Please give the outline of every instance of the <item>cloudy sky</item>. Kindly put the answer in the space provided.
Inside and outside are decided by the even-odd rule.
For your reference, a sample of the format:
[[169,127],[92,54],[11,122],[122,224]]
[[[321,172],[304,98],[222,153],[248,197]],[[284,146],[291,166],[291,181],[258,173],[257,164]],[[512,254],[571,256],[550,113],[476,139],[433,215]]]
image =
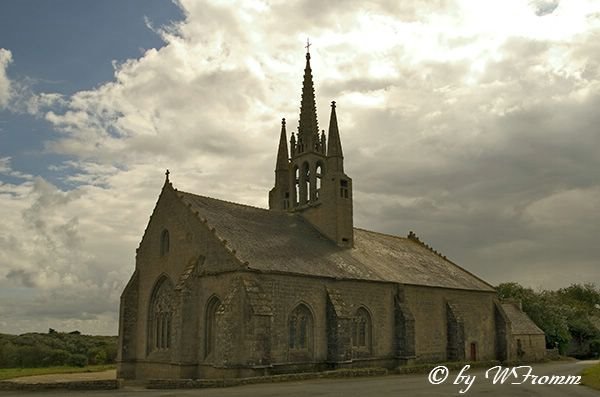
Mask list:
[[173,2],[155,0],[57,1],[8,0],[0,2],[0,314],[0,332],[45,331],[50,328],[116,335],[119,295],[132,272],[136,249],[169,167],[175,187],[185,191],[265,207],[272,182],[281,117],[288,118],[288,133],[297,126],[306,37],[310,38],[320,128],[327,128],[330,100],[336,100],[347,172],[355,182],[355,226],[401,235],[413,230],[428,244],[493,284],[514,280],[535,288],[558,288],[574,282],[600,282],[600,1],[554,0],[484,2],[476,0],[399,1],[244,1],[234,8],[227,2],[184,0]]

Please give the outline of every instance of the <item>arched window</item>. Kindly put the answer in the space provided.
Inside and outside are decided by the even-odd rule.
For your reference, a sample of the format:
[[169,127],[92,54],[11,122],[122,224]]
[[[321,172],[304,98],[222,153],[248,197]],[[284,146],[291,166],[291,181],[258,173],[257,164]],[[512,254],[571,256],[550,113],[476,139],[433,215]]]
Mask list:
[[149,335],[149,351],[164,350],[171,348],[172,330],[173,306],[173,288],[169,279],[164,275],[157,283],[152,292],[148,318],[149,326],[148,325]]
[[309,200],[311,196],[310,191],[310,168],[308,162],[304,162],[302,166],[302,171],[300,185],[301,198],[300,199],[300,204],[306,204]]
[[289,320],[289,346],[290,350],[305,351],[310,351],[312,346],[313,334],[313,320],[311,312],[305,304],[300,304],[291,312]]
[[316,175],[316,184],[315,197],[318,201],[320,192],[322,179],[323,170],[323,166],[321,162],[318,162],[316,168],[315,177]]
[[284,196],[283,207],[284,209],[288,209],[290,207],[289,202],[290,198],[290,194],[289,192],[285,192]]
[[366,309],[361,307],[357,311],[354,318],[353,327],[352,343],[354,347],[361,350],[370,351],[371,345],[371,319],[369,314]]
[[348,180],[342,180],[344,179],[340,180],[340,197],[344,198],[348,198],[349,196],[348,192],[349,188]]
[[161,234],[160,245],[160,255],[163,256],[167,254],[169,252],[170,248],[170,244],[169,233],[167,229],[164,229]]
[[214,295],[208,302],[206,309],[205,326],[205,357],[208,357],[215,349],[216,344],[217,328],[217,312],[221,304],[220,300]]
[[298,166],[294,166],[294,190],[293,195],[294,193],[293,202],[294,206],[298,206],[299,202],[300,192],[299,193],[300,173]]

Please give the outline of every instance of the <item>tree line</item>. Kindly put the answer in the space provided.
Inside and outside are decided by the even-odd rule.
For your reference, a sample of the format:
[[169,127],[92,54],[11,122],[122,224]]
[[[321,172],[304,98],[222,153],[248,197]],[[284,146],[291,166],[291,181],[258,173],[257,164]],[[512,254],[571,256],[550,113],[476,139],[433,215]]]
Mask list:
[[50,328],[48,333],[29,333],[17,335],[0,334],[0,368],[37,367],[59,366],[66,365],[83,367],[87,365],[110,364],[115,362],[117,353],[117,336],[99,336],[81,335],[77,330],[69,333],[58,332]]

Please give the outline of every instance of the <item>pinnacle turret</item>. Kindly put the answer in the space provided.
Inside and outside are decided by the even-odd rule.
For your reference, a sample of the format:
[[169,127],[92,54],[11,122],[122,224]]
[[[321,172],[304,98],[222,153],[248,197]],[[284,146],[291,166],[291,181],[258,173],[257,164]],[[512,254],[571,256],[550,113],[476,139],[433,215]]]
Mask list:
[[277,157],[276,164],[276,170],[288,170],[289,166],[289,157],[287,143],[286,122],[284,117],[281,124],[281,131],[279,144]]
[[343,172],[343,154],[339,132],[336,113],[336,102],[332,100],[331,108],[331,112],[329,126],[329,134],[327,150],[327,154],[328,162],[329,166],[332,171],[336,171]]

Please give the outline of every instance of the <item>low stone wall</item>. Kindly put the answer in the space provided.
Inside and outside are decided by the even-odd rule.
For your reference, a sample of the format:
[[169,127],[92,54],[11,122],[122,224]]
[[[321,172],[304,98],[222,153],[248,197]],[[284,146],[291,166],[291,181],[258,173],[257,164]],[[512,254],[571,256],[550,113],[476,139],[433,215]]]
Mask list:
[[107,380],[75,381],[39,383],[28,383],[9,381],[0,381],[0,390],[18,390],[35,391],[61,389],[74,390],[111,390],[120,388],[122,382],[118,379],[109,379]]
[[388,374],[388,370],[383,368],[363,368],[359,369],[346,369],[329,371],[300,373],[244,378],[214,379],[154,379],[149,381],[146,387],[149,389],[171,389],[202,388],[229,387],[249,384],[293,381],[322,378],[354,377],[367,376],[383,376]]
[[470,365],[471,368],[489,368],[501,364],[501,362],[496,360],[492,360],[488,361],[477,361],[473,362],[469,361],[458,361],[434,363],[423,364],[419,364],[400,366],[394,371],[391,373],[400,374],[411,374],[428,373],[434,368],[438,366],[443,366],[447,367],[450,371],[458,370],[462,369],[465,365]]
[[560,357],[559,349],[558,348],[555,348],[551,349],[546,349],[546,358],[550,360],[558,360]]

